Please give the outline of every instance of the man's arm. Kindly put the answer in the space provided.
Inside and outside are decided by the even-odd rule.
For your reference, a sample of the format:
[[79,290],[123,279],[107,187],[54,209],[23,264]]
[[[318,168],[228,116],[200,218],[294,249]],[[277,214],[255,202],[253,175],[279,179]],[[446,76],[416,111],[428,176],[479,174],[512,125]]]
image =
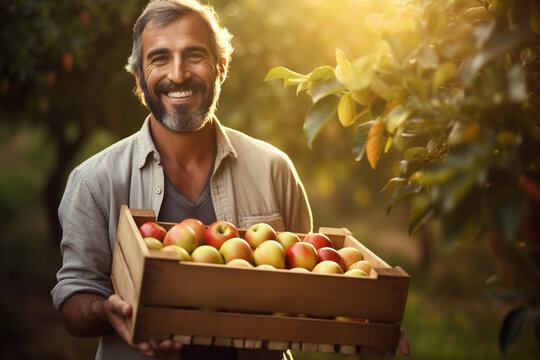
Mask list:
[[127,319],[131,314],[133,308],[118,295],[113,295],[108,298],[95,294],[89,293],[77,293],[66,300],[60,309],[61,316],[68,331],[75,336],[89,337],[105,335],[113,331],[117,332],[121,339],[144,355],[152,357],[163,355],[167,355],[179,351],[182,347],[181,343],[172,341],[167,339],[159,343],[154,340],[133,344],[129,339],[129,331],[127,325]]

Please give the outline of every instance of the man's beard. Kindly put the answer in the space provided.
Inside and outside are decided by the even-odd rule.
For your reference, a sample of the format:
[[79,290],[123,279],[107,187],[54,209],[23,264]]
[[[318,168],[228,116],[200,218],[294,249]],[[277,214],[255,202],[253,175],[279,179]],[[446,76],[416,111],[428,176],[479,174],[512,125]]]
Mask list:
[[[220,93],[220,82],[216,79],[212,88],[208,89],[205,83],[197,80],[191,79],[184,83],[178,84],[173,82],[163,83],[159,83],[155,88],[155,95],[151,94],[143,76],[140,76],[139,81],[144,97],[146,103],[156,120],[169,130],[178,133],[186,133],[200,130],[212,117],[215,112]],[[199,91],[202,95],[202,101],[199,107],[192,112],[189,109],[189,104],[179,104],[173,105],[173,110],[168,112],[158,94],[166,94],[171,91],[182,91],[184,90],[192,90],[194,94]]]

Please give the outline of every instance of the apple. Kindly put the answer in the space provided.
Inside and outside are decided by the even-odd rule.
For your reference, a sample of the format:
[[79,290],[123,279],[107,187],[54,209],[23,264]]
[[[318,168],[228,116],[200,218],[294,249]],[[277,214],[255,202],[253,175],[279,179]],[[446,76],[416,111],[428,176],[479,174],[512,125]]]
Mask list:
[[223,258],[226,263],[234,259],[243,259],[251,263],[253,260],[253,255],[252,250],[250,246],[247,241],[239,237],[235,237],[225,241],[220,247],[219,251]]
[[310,271],[304,268],[300,267],[296,267],[291,269],[288,271],[295,272],[305,272],[309,273]]
[[271,265],[279,269],[285,269],[285,252],[283,248],[279,242],[275,240],[268,240],[263,242],[257,247],[253,253],[253,259],[255,264],[258,265],[266,264]]
[[286,266],[290,269],[297,267],[301,267],[311,271],[318,261],[317,252],[314,246],[310,243],[301,241],[293,244],[289,246],[285,254]]
[[344,273],[347,269],[341,256],[338,251],[333,248],[329,247],[323,247],[317,250],[317,255],[319,263],[326,260],[334,261],[340,266]]
[[223,221],[216,221],[207,228],[205,232],[204,238],[204,242],[206,245],[210,245],[219,250],[222,244],[227,240],[232,238],[239,237],[238,231],[235,225],[229,222]]
[[366,260],[361,260],[352,264],[348,269],[349,270],[355,269],[359,269],[363,271],[368,275],[370,274],[372,267],[373,269],[373,264]]
[[368,275],[366,272],[360,269],[349,269],[351,270],[347,270],[344,274],[346,276],[352,276],[367,277]]
[[244,238],[249,243],[252,248],[256,248],[263,242],[269,240],[276,240],[276,234],[273,228],[269,225],[265,223],[259,223],[253,225],[247,229]]
[[276,240],[281,244],[285,251],[286,251],[288,247],[294,243],[299,242],[300,242],[300,238],[296,234],[291,232],[285,231],[286,232],[281,232],[276,235]]
[[346,270],[347,269],[354,263],[363,259],[362,253],[357,249],[353,247],[344,247],[342,248],[337,250],[340,254],[344,262],[345,266]]
[[206,227],[200,220],[192,218],[187,218],[180,222],[180,224],[186,225],[188,227],[192,229],[195,233],[197,237],[199,245],[203,245],[204,243],[204,235],[206,231]]
[[176,253],[179,257],[180,262],[181,261],[192,261],[191,257],[187,250],[180,246],[176,245],[170,245],[163,247],[160,251]]
[[151,237],[156,239],[162,242],[167,232],[165,228],[156,222],[148,221],[139,226],[139,231],[144,239],[146,237]]
[[172,245],[177,245],[182,247],[190,253],[199,245],[195,232],[190,228],[185,225],[181,224],[174,224],[169,230],[165,236],[163,243],[165,246]]
[[315,265],[315,266],[312,270],[312,272],[317,273],[338,274],[343,274],[343,271],[340,265],[339,265],[334,261],[328,260],[324,260]]
[[238,259],[233,259],[226,263],[227,266],[231,266],[246,267],[253,267],[253,265],[249,262],[243,259],[237,258]]
[[148,248],[154,250],[160,250],[162,247],[163,249],[163,243],[157,239],[152,237],[145,237],[143,239]]
[[312,244],[317,250],[323,247],[329,247],[334,248],[334,245],[330,238],[324,234],[320,233],[313,233],[306,235],[306,236],[302,241]]
[[197,262],[207,263],[220,264],[224,264],[223,258],[219,252],[216,248],[210,245],[201,245],[194,250],[191,254],[192,261]]
[[269,264],[260,264],[262,265],[257,265],[256,267],[257,269],[266,270],[275,270],[277,269],[273,266]]

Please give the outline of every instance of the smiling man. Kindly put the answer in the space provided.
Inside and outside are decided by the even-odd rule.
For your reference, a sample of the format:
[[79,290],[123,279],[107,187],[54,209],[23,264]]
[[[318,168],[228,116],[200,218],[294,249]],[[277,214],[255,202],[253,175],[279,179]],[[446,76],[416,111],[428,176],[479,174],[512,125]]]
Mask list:
[[[232,50],[229,31],[219,26],[214,10],[193,0],[155,0],[148,4],[134,26],[133,49],[126,68],[136,76],[136,93],[150,111],[140,131],[93,156],[74,169],[69,178],[59,209],[59,217],[63,230],[61,246],[63,261],[52,296],[68,330],[76,336],[101,336],[96,359],[144,359],[180,352],[181,359],[233,359],[238,357],[234,348],[190,347],[168,340],[157,342],[153,339],[137,344],[129,343],[126,322],[132,311],[131,306],[114,293],[110,277],[110,272],[120,207],[123,203],[133,208],[153,209],[159,221],[178,222],[186,218],[197,218],[207,225],[217,220],[229,221],[244,229],[260,221],[270,224],[278,231],[309,232],[312,228],[312,216],[303,186],[289,157],[273,146],[221,125],[215,114],[222,83],[226,78]],[[271,355],[281,358],[279,353]]]

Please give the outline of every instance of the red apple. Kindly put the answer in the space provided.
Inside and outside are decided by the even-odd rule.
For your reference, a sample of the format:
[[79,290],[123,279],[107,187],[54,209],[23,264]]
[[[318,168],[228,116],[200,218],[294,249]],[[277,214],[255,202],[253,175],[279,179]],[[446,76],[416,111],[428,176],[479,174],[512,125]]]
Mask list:
[[201,245],[194,250],[191,254],[192,261],[197,262],[207,263],[220,264],[224,264],[223,258],[219,252],[216,248],[210,245]]
[[163,247],[160,251],[166,252],[170,252],[174,253],[178,255],[180,261],[192,261],[191,257],[187,250],[180,246],[176,245],[170,245]]
[[210,245],[219,250],[222,244],[227,240],[235,237],[239,237],[238,231],[235,225],[229,222],[223,221],[216,221],[207,228],[205,232],[204,238],[204,242],[206,245]]
[[150,221],[148,221],[139,226],[139,231],[144,239],[146,237],[151,237],[156,239],[162,242],[167,232],[165,228],[157,223]]
[[260,264],[262,265],[257,265],[256,267],[257,269],[266,270],[275,270],[277,269],[273,266],[269,264]]
[[253,225],[249,227],[245,234],[245,240],[249,243],[252,248],[256,248],[263,242],[269,240],[276,240],[276,234],[273,228],[269,225],[265,223],[259,223]]
[[318,261],[317,256],[317,252],[314,246],[307,242],[300,242],[294,243],[288,247],[285,255],[286,263],[287,268],[291,269],[297,267],[301,267],[311,271]]
[[224,259],[225,264],[234,259],[243,259],[251,263],[253,260],[253,255],[252,250],[250,246],[247,241],[241,238],[237,237],[225,241],[219,250],[220,253]]
[[370,274],[371,270],[373,267],[372,263],[366,260],[360,260],[351,265],[348,269],[349,270],[355,269],[359,269],[363,271],[368,275]]
[[181,224],[174,224],[169,230],[165,236],[163,243],[165,246],[170,245],[177,245],[182,247],[190,253],[199,245],[195,232],[190,228],[185,225]]
[[206,227],[200,220],[192,218],[187,218],[180,222],[180,224],[186,225],[188,227],[192,229],[195,233],[197,237],[200,246],[204,244],[204,235],[206,231]]
[[338,251],[333,248],[329,247],[323,247],[317,250],[318,261],[321,262],[327,260],[333,261],[335,262],[342,268],[343,272],[347,270],[347,269],[341,256]]
[[249,262],[243,259],[233,259],[226,263],[227,266],[248,267],[253,267],[253,265]]
[[317,273],[338,274],[343,274],[343,271],[340,265],[339,266],[336,262],[329,260],[325,260],[321,262],[320,262],[313,268],[312,272]]
[[344,247],[342,248],[337,250],[341,256],[344,262],[345,266],[346,270],[347,269],[354,263],[363,259],[362,253],[357,249],[353,247]]
[[324,234],[320,233],[311,233],[306,236],[302,241],[312,244],[317,250],[323,247],[329,247],[334,248],[334,247],[333,243],[329,237]]
[[300,242],[300,238],[296,234],[291,232],[285,231],[286,232],[281,232],[276,235],[276,240],[281,244],[285,251],[286,251],[288,247],[294,243],[299,242]]
[[253,259],[255,264],[258,265],[266,264],[271,265],[279,269],[285,269],[285,253],[280,243],[274,240],[268,240],[263,242],[257,247],[253,253]]
[[352,276],[367,277],[368,275],[366,272],[360,269],[350,269],[343,274],[346,276]]
[[148,248],[154,250],[160,250],[162,247],[163,249],[163,243],[157,239],[156,239],[152,237],[145,237],[143,239]]

